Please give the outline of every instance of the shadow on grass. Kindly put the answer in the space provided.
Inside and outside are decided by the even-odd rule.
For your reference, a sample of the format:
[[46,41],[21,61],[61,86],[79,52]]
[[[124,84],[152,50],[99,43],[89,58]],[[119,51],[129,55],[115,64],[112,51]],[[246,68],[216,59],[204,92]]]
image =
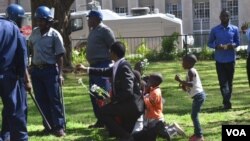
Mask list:
[[[113,141],[116,139],[109,137],[107,131],[104,129],[96,129],[80,128],[71,128],[66,130],[66,137],[69,136],[76,136],[79,138],[75,138],[74,141],[106,141]],[[36,131],[30,131],[29,134],[30,137],[34,136],[35,137],[39,137],[49,136],[49,134],[43,133],[42,130],[38,130]]]
[[250,109],[250,107],[248,106],[235,108],[233,107],[232,109],[228,109],[228,110],[223,109],[223,106],[218,106],[218,107],[204,108],[200,111],[203,113],[211,113],[222,112],[235,111],[246,110]]

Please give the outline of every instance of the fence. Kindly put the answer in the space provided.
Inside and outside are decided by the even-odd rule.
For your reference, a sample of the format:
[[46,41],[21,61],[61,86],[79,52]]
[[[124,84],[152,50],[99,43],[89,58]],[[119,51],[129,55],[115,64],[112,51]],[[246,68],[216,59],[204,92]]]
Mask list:
[[[159,51],[162,47],[162,41],[164,37],[168,37],[166,36],[156,36],[154,37],[127,37],[117,38],[118,41],[121,41],[125,43],[127,47],[127,54],[133,54],[137,53],[137,49],[141,46],[145,46],[144,45],[148,48]],[[208,40],[209,38],[209,34],[190,34],[187,36],[192,36],[194,40],[194,41],[193,45],[188,45],[188,49],[192,51],[195,50],[199,50],[204,47],[207,47]],[[87,40],[85,39],[72,39],[72,46],[75,47],[82,47],[86,46]],[[248,43],[246,36],[241,33],[240,32],[240,36],[241,46],[247,45]],[[179,39],[178,40],[179,42],[184,40],[185,39],[185,35],[179,35]],[[182,46],[179,46],[180,49],[186,49]]]

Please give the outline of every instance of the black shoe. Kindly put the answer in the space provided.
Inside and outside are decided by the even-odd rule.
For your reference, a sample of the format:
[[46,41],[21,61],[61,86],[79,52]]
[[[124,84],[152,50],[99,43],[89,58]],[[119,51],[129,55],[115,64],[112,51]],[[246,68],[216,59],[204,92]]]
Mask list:
[[160,121],[156,124],[157,135],[158,135],[163,138],[167,139],[167,141],[171,141],[171,139],[169,133],[168,134],[166,127],[165,129],[165,125],[164,122]]
[[232,109],[231,103],[230,105],[224,105],[223,110],[227,110]]
[[62,137],[66,135],[66,134],[63,128],[61,129],[56,130],[52,133],[57,137]]
[[104,124],[97,121],[95,124],[88,126],[88,128],[104,128]]

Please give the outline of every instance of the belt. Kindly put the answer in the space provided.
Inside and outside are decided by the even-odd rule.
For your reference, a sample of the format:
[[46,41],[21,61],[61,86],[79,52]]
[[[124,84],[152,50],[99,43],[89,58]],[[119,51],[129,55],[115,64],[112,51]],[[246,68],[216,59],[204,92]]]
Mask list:
[[33,64],[32,67],[39,69],[42,69],[51,67],[55,67],[57,65],[53,64],[41,64],[37,65]]

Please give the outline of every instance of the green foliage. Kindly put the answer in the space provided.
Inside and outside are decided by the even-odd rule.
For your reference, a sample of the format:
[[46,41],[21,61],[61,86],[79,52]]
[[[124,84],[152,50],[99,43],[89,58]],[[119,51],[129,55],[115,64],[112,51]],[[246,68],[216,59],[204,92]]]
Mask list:
[[146,59],[147,54],[151,53],[150,52],[150,49],[148,48],[146,43],[144,39],[143,40],[142,42],[141,42],[136,50],[136,54],[130,54],[126,56],[126,59],[130,61],[128,62],[135,63],[141,61],[145,59]]
[[170,36],[167,36],[163,38],[162,44],[162,48],[159,55],[159,58],[166,60],[171,60],[175,59],[176,55],[176,50],[178,43],[178,41],[179,33],[175,32]]
[[209,47],[203,47],[201,50],[201,52],[194,52],[194,53],[196,56],[198,60],[212,60],[213,59],[214,51],[213,50],[208,48]]
[[146,41],[145,43],[145,39],[143,39],[143,40],[138,47],[136,51],[136,53],[141,54],[144,58],[150,51],[150,50],[147,46]]
[[150,52],[146,54],[145,58],[146,58],[150,61],[159,61],[160,60],[158,51],[156,50],[151,50]]
[[72,63],[76,65],[77,64],[84,63],[86,60],[86,47],[82,48],[84,47],[76,49],[73,49],[72,54]]
[[128,54],[130,55],[126,55],[126,59],[131,63],[135,63],[140,61],[144,59],[144,56],[140,54]]

